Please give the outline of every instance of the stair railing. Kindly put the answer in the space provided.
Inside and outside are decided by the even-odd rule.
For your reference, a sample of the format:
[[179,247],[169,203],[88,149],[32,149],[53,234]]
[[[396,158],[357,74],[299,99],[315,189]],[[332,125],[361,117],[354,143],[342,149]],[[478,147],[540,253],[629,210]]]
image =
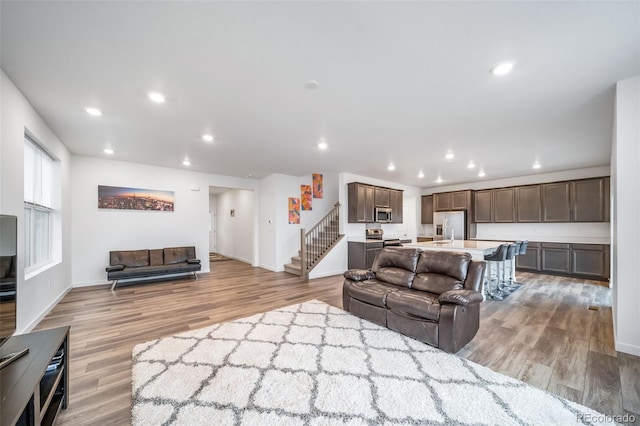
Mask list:
[[305,228],[301,229],[300,253],[301,263],[301,277],[306,280],[310,272],[324,256],[329,250],[341,237],[339,233],[339,208],[340,204],[336,203],[331,211],[316,224],[309,232],[305,232]]

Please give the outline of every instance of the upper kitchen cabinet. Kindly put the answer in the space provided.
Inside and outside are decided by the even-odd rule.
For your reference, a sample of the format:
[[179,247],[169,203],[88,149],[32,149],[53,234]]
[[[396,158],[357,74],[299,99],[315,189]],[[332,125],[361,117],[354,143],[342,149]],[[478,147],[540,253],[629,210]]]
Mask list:
[[399,190],[390,189],[389,192],[390,206],[392,210],[392,218],[391,223],[403,223],[403,191]]
[[541,192],[540,185],[530,185],[526,186],[520,186],[515,188],[516,194],[516,221],[520,223],[536,223],[541,222]]
[[493,190],[481,190],[475,192],[474,203],[474,223],[493,223]]
[[501,188],[493,190],[493,218],[495,223],[510,223],[515,222],[515,188],[511,187],[512,188]]
[[348,183],[348,223],[367,223],[374,222],[374,207],[375,188],[374,186],[357,183]]
[[462,210],[466,210],[471,208],[471,190],[463,191],[439,193],[434,194],[434,210],[437,211]]
[[433,213],[434,209],[433,202],[433,198],[432,194],[427,196],[421,196],[421,224],[433,224]]
[[571,193],[572,215],[571,220],[574,222],[609,222],[609,203],[610,179],[608,178],[602,178],[579,180],[571,182]]
[[391,207],[390,198],[390,194],[391,190],[387,188],[379,187],[375,187],[375,207]]
[[571,210],[571,184],[570,180],[565,182],[561,182],[544,184],[541,185],[542,203],[542,222],[570,222],[572,217]]

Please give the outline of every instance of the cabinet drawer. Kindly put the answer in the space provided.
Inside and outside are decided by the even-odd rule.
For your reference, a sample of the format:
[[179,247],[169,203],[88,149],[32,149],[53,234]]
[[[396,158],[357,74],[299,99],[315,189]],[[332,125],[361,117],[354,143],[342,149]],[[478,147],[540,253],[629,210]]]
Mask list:
[[566,250],[570,249],[571,244],[565,243],[546,243],[544,241],[541,245],[544,250],[544,248],[553,249],[566,249]]
[[605,247],[604,245],[600,244],[572,244],[572,249],[586,251],[584,250],[591,251],[589,250],[598,251],[604,251]]

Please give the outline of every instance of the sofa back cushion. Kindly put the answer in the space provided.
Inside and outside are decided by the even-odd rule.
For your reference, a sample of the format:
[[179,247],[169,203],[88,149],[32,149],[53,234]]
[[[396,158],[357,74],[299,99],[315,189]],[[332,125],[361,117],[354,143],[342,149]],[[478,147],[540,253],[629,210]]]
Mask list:
[[424,250],[420,255],[416,270],[416,275],[411,288],[437,294],[441,294],[450,290],[462,289],[464,284],[471,259],[471,254],[462,252],[453,252],[433,250]]
[[14,278],[16,275],[15,255],[13,256],[0,256],[0,278]]
[[110,251],[110,265],[123,265],[126,267],[132,267],[149,266],[149,250],[143,250],[114,251]]
[[164,253],[163,249],[151,249],[153,250],[149,250],[150,264],[150,266],[159,266],[164,264]]
[[164,248],[164,264],[172,264],[184,262],[188,259],[195,259],[195,247],[190,246],[188,247],[178,247]]
[[378,280],[402,287],[411,287],[411,284],[414,279],[418,258],[420,253],[420,249],[414,249],[398,247],[385,247],[379,254],[374,262],[372,269]]

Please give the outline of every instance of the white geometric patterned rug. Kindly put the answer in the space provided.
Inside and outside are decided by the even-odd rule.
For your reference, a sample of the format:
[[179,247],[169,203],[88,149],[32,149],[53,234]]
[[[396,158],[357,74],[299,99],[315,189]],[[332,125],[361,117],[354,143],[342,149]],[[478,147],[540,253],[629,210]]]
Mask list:
[[389,330],[321,302],[314,300],[245,318],[140,344],[133,349],[133,389],[132,423],[136,425],[308,425],[489,424],[590,424],[589,420],[602,422],[603,416],[592,410]]

